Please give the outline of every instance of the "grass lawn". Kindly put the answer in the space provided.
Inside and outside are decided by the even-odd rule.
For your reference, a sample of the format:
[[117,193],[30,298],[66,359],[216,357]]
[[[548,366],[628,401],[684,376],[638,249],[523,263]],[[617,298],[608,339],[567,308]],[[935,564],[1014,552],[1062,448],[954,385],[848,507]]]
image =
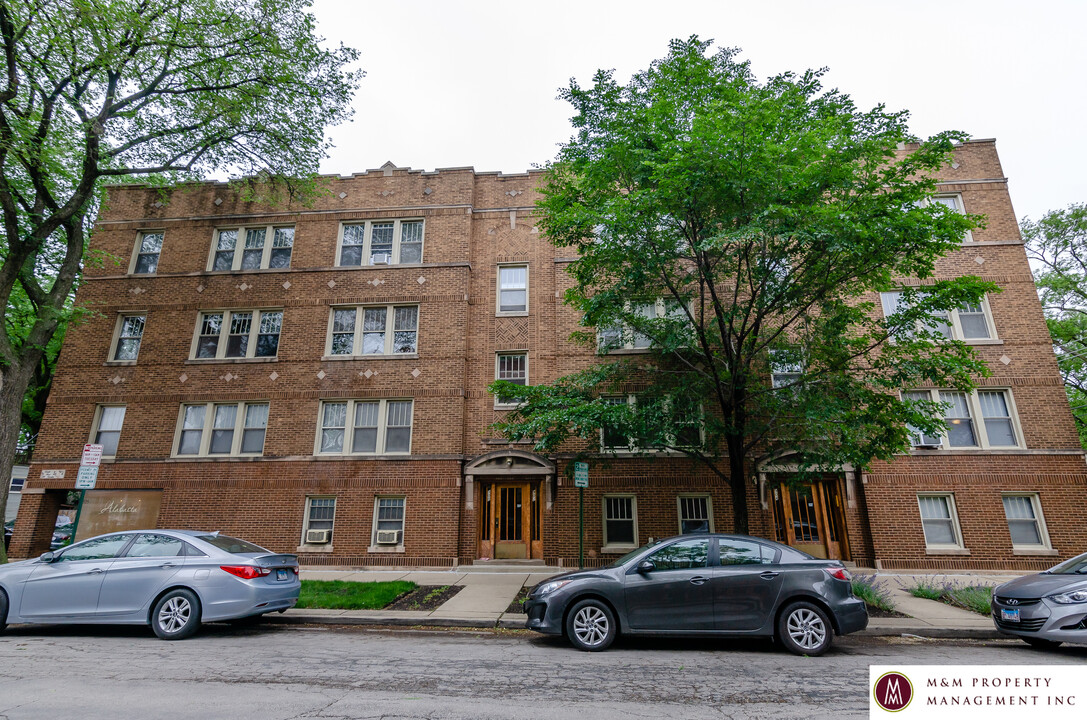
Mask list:
[[403,581],[383,582],[321,581],[313,580],[302,580],[300,597],[296,607],[301,608],[336,609],[380,609],[390,604],[401,596],[417,588],[416,583]]

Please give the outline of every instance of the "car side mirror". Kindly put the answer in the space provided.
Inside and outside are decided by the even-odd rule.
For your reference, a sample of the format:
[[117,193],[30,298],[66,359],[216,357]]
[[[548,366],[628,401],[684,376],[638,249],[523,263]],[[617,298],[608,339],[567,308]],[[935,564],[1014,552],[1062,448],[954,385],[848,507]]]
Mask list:
[[644,560],[638,564],[637,568],[637,572],[642,573],[647,573],[651,572],[655,569],[655,565],[652,561]]
[[49,551],[44,553],[39,557],[39,561],[45,563],[50,563],[54,561],[56,555],[51,551]]

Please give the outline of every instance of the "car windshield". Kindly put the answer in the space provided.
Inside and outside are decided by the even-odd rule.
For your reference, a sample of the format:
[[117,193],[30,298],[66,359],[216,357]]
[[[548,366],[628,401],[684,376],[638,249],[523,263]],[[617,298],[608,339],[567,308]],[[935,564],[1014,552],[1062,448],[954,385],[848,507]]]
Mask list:
[[1051,574],[1087,574],[1087,554],[1083,554],[1058,565],[1046,571]]
[[229,553],[254,553],[269,552],[266,549],[240,539],[222,535],[201,535],[196,538],[201,540]]
[[659,544],[659,541],[655,541],[634,550],[622,556],[606,567],[615,568],[623,565],[636,556],[649,548]]

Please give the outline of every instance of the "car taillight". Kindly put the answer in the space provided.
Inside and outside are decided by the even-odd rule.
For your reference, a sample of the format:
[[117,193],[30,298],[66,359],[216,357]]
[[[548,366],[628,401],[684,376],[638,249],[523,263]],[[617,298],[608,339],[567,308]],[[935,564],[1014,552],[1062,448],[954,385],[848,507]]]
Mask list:
[[845,568],[826,568],[825,570],[831,577],[845,581],[851,581],[851,575]]
[[294,574],[298,575],[300,571],[300,569],[298,565],[296,565],[292,567]]
[[222,570],[243,579],[254,579],[258,577],[270,575],[271,569],[249,565],[239,565],[237,566],[219,566]]

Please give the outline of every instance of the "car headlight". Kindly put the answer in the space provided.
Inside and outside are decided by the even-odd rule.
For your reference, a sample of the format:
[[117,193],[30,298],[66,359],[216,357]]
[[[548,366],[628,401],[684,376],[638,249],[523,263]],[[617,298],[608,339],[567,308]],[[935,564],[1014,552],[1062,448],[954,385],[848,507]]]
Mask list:
[[1087,589],[1077,590],[1050,596],[1050,599],[1058,603],[1064,604],[1087,603]]
[[559,580],[557,581],[551,581],[539,586],[534,594],[538,597],[550,594],[556,591],[571,582],[571,580]]

